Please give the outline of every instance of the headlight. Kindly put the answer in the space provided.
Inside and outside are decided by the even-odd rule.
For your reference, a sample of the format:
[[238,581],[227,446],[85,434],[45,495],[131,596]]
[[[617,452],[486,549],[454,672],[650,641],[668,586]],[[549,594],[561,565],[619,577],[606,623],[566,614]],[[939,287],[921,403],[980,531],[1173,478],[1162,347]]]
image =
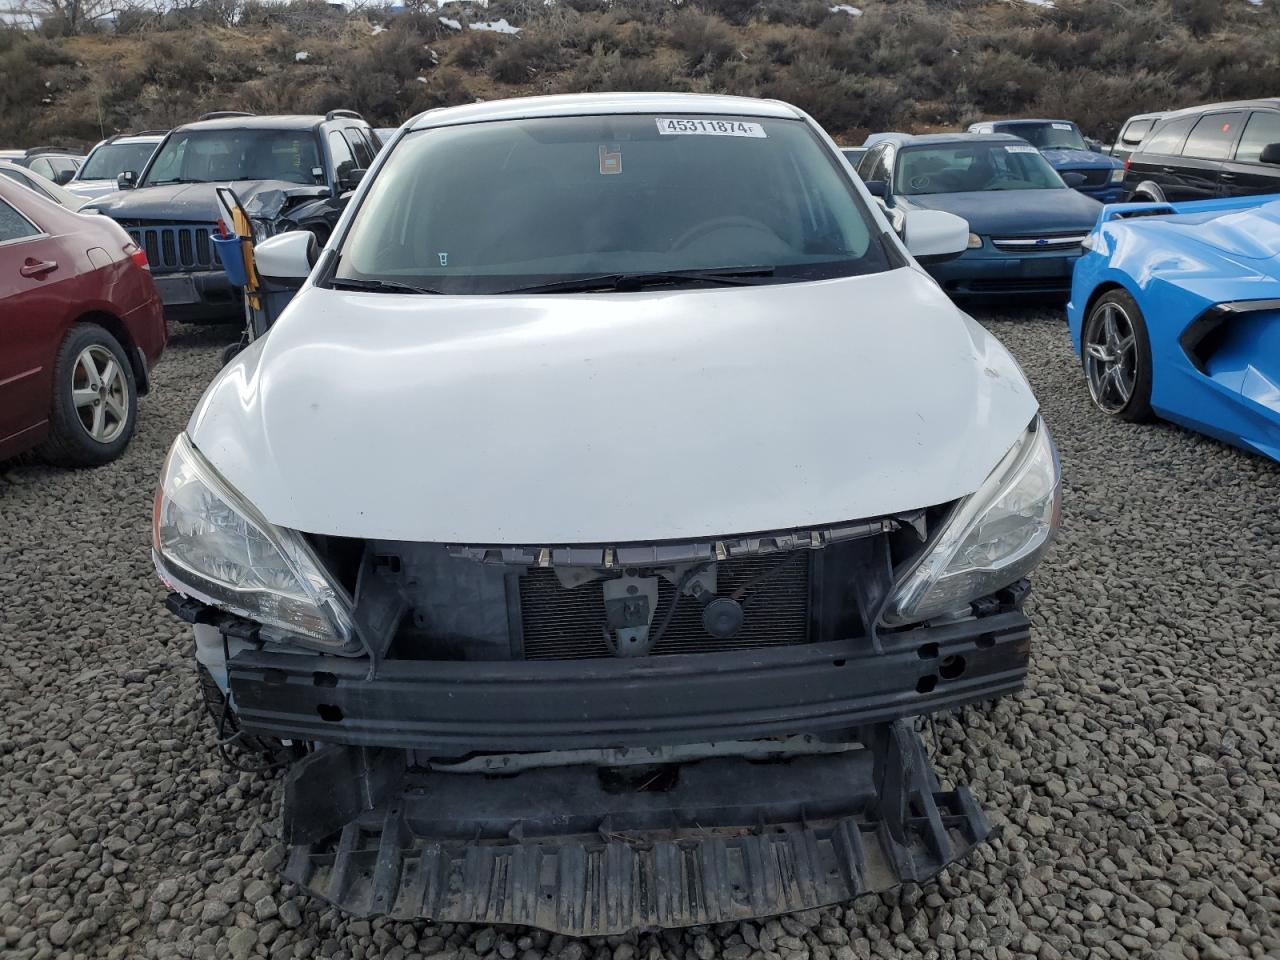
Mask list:
[[300,643],[326,650],[348,652],[356,645],[350,599],[345,590],[330,578],[308,543],[299,533],[272,525],[230,487],[200,455],[185,434],[180,434],[169,452],[156,495],[153,518],[153,557],[160,575],[176,591],[232,613],[278,628]]
[[260,243],[273,235],[274,231],[273,224],[269,221],[254,218],[250,218],[253,234],[253,239],[255,243]]
[[983,242],[981,236],[971,232],[968,236],[967,249],[978,249],[983,246]]
[[922,560],[900,581],[885,618],[894,623],[914,622],[966,610],[970,602],[1010,584],[1027,574],[1038,562],[1058,526],[1060,514],[1060,469],[1056,449],[1046,426],[1038,416],[975,493],[961,501]]
[[1110,183],[1114,184],[1123,182],[1125,172],[1123,167],[1119,167],[1111,170],[1109,179]]

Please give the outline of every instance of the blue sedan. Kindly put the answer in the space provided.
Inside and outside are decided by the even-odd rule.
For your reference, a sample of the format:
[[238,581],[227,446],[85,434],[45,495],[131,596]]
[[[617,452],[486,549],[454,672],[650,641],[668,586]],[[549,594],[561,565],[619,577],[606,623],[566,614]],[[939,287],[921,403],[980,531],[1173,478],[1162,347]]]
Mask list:
[[1155,415],[1280,461],[1280,194],[1170,204],[1130,204],[1105,207],[1075,269],[1068,319],[1073,344],[1081,359],[1092,401],[1104,413],[1135,422]]
[[1066,120],[1044,119],[1010,119],[978,123],[969,126],[969,132],[986,134],[1003,133],[1020,137],[1035,146],[1069,185],[1090,197],[1103,203],[1120,202],[1125,198],[1124,165],[1120,160],[1091,149],[1076,124]]
[[964,218],[970,225],[969,247],[960,257],[925,267],[950,295],[957,297],[1050,296],[1064,299],[1069,291],[1072,269],[1082,250],[1081,243],[1096,221],[1102,205],[1067,186],[1034,146],[1012,136],[951,133],[915,136],[892,133],[873,146],[856,167],[871,193],[881,197],[889,212],[919,209],[941,210]]

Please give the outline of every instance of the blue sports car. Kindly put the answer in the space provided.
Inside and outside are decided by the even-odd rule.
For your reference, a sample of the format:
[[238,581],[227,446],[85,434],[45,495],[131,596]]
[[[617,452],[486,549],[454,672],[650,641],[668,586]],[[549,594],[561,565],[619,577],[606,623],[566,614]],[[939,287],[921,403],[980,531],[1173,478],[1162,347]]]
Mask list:
[[1085,242],[1086,254],[1076,262],[1068,318],[1073,344],[1082,361],[1092,401],[1104,412],[1134,422],[1155,415],[1280,461],[1280,194],[1178,203],[1113,205],[1104,208],[1097,224]]

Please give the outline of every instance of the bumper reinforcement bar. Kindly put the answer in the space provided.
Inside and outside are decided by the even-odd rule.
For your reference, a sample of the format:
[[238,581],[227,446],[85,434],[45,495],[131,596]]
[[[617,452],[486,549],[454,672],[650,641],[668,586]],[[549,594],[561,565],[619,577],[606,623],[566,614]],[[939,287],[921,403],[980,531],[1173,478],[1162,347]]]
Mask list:
[[284,877],[351,914],[456,922],[522,924],[577,936],[614,934],[636,929],[716,923],[813,908],[928,879],[987,839],[991,829],[965,786],[942,791],[911,721],[901,719],[860,729],[862,748],[766,763],[740,758],[715,758],[668,768],[602,771],[588,766],[529,770],[502,779],[408,767],[404,750],[329,745],[294,765],[286,780],[285,835],[292,848]]

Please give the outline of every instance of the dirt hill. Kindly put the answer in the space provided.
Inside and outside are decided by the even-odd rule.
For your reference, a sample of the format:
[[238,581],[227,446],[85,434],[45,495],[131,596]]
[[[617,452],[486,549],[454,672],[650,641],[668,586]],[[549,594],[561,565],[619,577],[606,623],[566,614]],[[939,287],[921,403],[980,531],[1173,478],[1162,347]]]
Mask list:
[[[114,32],[59,36],[54,22],[41,34],[0,29],[0,146],[96,140],[102,133],[172,126],[207,110],[240,108],[261,112],[320,112],[340,106],[358,109],[375,125],[392,126],[427,108],[514,95],[595,90],[674,90],[779,97],[811,111],[836,137],[859,143],[865,131],[950,129],[988,115],[1049,115],[1075,118],[1090,134],[1108,139],[1130,113],[1233,98],[1280,94],[1280,6],[1241,0],[938,0],[855,0],[851,6],[824,0],[492,0],[487,9],[461,3],[393,13],[372,10],[350,15],[318,2],[232,6],[214,0],[161,17],[125,13]],[[503,20],[520,30],[516,34],[474,28]]]

